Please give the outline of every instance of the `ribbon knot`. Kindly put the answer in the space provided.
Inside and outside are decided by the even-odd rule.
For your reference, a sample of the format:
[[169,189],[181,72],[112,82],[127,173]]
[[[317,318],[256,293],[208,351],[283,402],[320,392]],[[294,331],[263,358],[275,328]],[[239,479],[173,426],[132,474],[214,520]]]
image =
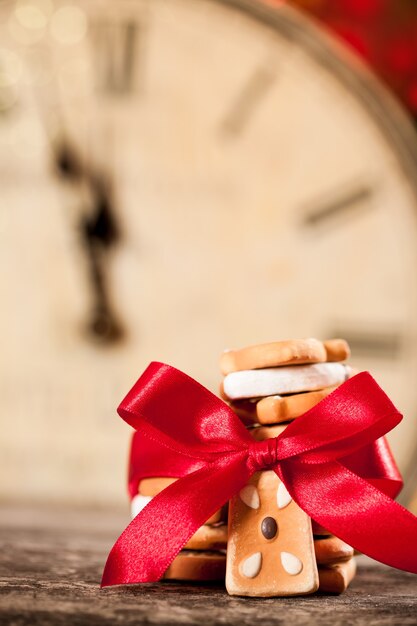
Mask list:
[[273,468],[278,462],[278,438],[275,437],[261,441],[254,441],[249,447],[248,461],[250,465],[250,469],[252,472],[264,470]]

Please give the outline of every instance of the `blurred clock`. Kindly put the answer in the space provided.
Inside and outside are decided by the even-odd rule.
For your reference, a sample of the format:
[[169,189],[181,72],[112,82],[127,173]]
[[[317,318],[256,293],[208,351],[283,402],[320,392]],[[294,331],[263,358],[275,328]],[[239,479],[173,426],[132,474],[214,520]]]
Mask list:
[[3,340],[2,413],[9,417],[0,455],[5,466],[1,487],[6,494],[18,488],[32,497],[67,497],[89,501],[121,499],[128,429],[115,418],[116,404],[150,360],[163,360],[183,369],[215,391],[219,377],[217,361],[222,349],[279,338],[341,335],[351,341],[354,366],[370,370],[407,416],[390,440],[404,470],[409,463],[417,433],[417,399],[414,386],[417,369],[417,230],[417,142],[406,115],[374,78],[315,25],[288,8],[250,0],[128,0],[70,3],[30,0],[2,5],[3,40],[0,62],[5,77],[1,88],[2,300]]

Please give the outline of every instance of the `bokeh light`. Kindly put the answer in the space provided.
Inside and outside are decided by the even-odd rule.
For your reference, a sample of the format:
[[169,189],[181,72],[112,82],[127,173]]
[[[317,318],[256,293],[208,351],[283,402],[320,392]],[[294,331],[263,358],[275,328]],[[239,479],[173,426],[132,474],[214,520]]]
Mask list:
[[23,68],[21,58],[15,52],[5,48],[0,48],[0,88],[8,87],[17,83],[21,79]]
[[61,7],[53,14],[50,27],[53,38],[61,44],[70,45],[77,43],[85,37],[88,28],[86,15],[81,9],[73,5],[67,5]]
[[5,48],[0,48],[0,113],[9,112],[16,103],[18,95],[18,89],[17,87],[22,75],[23,67],[21,58],[14,52]]
[[34,30],[43,29],[47,26],[48,19],[53,10],[53,4],[47,0],[19,0],[16,4],[15,13],[16,20],[25,28]]
[[8,29],[11,36],[15,43],[22,45],[32,45],[40,41],[45,34],[47,25],[47,18],[36,5],[29,3],[16,5],[14,12],[10,16],[8,22]]

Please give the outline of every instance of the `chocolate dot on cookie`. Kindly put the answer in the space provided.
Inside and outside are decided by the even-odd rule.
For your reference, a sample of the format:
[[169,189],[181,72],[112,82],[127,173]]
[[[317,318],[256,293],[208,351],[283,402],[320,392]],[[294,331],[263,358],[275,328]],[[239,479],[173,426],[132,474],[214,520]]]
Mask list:
[[272,517],[268,517],[263,518],[261,525],[261,531],[263,535],[266,539],[273,539],[276,535],[278,531],[278,526],[276,520]]

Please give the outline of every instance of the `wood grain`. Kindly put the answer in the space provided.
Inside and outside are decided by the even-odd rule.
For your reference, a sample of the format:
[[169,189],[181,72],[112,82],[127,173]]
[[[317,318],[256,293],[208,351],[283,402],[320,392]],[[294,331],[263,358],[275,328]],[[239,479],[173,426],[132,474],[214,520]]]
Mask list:
[[387,624],[415,625],[417,612],[417,577],[386,567],[360,556],[358,575],[346,593],[340,596],[318,595],[294,598],[258,599],[230,597],[221,585],[180,584],[170,582],[99,590],[99,582],[106,555],[114,540],[128,520],[127,512],[111,510],[93,511],[69,509],[33,508],[2,505],[0,509],[0,624],[15,626],[27,625],[34,626],[84,625],[179,624],[229,625],[251,626],[259,620],[262,626],[285,624],[305,625],[317,622],[324,626],[352,623],[356,625]]

